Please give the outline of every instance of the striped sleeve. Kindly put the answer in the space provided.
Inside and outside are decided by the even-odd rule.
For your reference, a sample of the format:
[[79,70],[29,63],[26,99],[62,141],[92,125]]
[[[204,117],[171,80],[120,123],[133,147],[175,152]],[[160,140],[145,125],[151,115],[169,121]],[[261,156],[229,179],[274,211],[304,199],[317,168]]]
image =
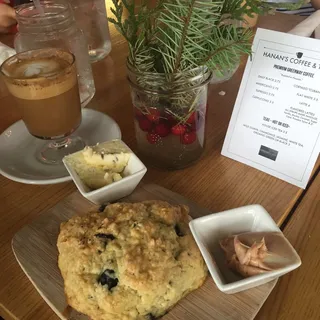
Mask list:
[[312,7],[311,3],[309,3],[304,5],[300,8],[295,10],[288,10],[284,8],[281,8],[277,9],[277,12],[281,12],[282,13],[295,15],[308,16],[312,14],[316,10]]

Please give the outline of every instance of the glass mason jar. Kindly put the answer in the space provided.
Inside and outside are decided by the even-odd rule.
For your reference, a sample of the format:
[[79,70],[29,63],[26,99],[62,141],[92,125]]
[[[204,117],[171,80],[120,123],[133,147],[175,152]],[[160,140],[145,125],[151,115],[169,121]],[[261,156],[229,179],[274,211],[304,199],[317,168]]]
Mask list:
[[135,117],[134,122],[139,155],[152,166],[169,169],[178,169],[186,167],[198,160],[204,150],[205,132],[205,122],[207,106],[207,98],[208,84],[211,77],[211,73],[206,67],[200,67],[184,73],[176,74],[146,73],[140,73],[128,64],[128,78],[131,89],[131,94]]
[[76,58],[77,73],[80,97],[82,107],[86,106],[95,94],[95,88],[89,56],[87,50],[87,45],[85,37],[83,33],[76,25],[72,10],[69,4],[62,0],[45,0],[41,2],[44,13],[42,16],[32,2],[16,7],[16,15],[19,26],[19,31],[14,40],[14,46],[17,52],[50,47],[64,49],[73,53]]
[[108,24],[106,7],[105,0],[69,0],[72,7],[74,11],[76,22],[78,26],[84,33],[86,37],[88,46],[88,51],[91,62],[95,62],[101,60],[109,54],[111,50],[111,44]]

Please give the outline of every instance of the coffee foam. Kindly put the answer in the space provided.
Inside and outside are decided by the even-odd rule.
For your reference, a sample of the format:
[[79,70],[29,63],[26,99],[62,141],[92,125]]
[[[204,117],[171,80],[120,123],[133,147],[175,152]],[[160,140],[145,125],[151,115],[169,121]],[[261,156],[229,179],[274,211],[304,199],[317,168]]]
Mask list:
[[14,96],[21,99],[32,100],[37,100],[50,98],[61,94],[71,89],[77,82],[75,64],[71,65],[66,61],[58,57],[50,57],[46,58],[40,58],[17,60],[19,59],[14,60],[5,70],[5,79],[9,92]]
[[11,72],[10,76],[16,78],[36,78],[40,76],[42,76],[46,77],[47,76],[54,75],[62,71],[63,69],[58,61],[52,60],[41,60],[37,61],[25,61],[22,63],[18,64],[16,68],[13,68],[12,72]]

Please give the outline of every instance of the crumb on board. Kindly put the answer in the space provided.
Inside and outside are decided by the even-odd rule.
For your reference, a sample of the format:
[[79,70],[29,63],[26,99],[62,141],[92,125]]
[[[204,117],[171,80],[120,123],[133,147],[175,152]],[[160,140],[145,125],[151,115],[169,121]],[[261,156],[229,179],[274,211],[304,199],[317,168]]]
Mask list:
[[227,93],[224,91],[220,91],[219,94],[221,96],[223,96]]

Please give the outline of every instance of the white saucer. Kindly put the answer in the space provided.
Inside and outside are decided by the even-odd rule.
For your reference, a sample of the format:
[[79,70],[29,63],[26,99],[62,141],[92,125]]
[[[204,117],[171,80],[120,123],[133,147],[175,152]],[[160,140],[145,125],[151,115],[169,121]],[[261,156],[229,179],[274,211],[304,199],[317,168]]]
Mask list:
[[[59,165],[47,165],[40,162],[36,157],[36,153],[45,142],[32,136],[28,131],[23,121],[20,120],[4,131],[0,136],[0,173],[4,176],[12,180],[23,183],[32,184],[53,184],[72,180],[63,164]],[[105,141],[113,139],[121,139],[121,132],[117,123],[110,117],[100,112],[90,109],[82,109],[82,122],[79,128],[75,131],[74,135],[80,136],[87,145],[93,145],[101,141]]]

